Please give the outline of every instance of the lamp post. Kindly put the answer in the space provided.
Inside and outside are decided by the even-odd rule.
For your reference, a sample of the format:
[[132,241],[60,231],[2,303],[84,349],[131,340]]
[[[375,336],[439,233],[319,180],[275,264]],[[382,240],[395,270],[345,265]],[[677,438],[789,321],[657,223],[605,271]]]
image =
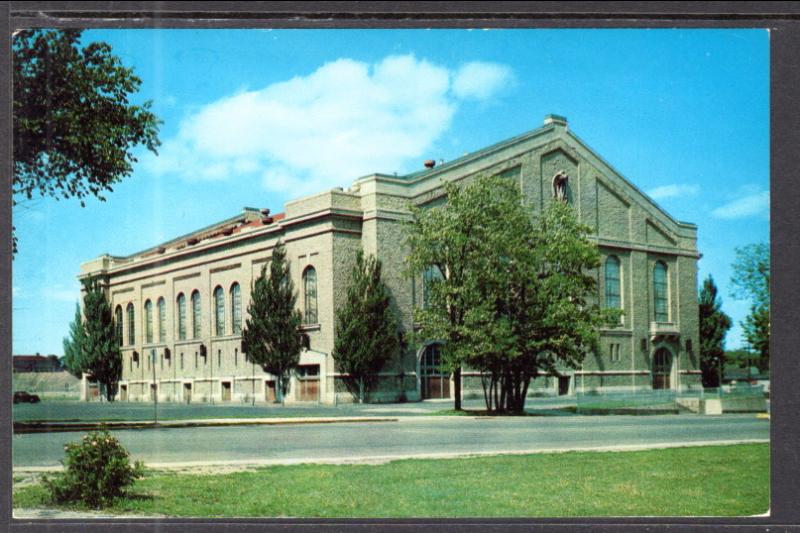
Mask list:
[[151,348],[151,359],[153,374],[153,383],[152,388],[154,403],[154,425],[157,425],[158,421],[157,415],[158,399],[158,394],[156,382],[156,370],[155,366],[156,360],[156,350]]

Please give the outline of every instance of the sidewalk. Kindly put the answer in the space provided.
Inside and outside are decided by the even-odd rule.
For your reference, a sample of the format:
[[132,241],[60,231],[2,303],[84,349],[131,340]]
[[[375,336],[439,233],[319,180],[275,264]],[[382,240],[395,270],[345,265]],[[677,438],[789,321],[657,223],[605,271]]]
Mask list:
[[51,432],[78,432],[89,431],[104,428],[111,430],[140,429],[231,426],[258,425],[324,424],[331,423],[388,422],[396,422],[399,418],[375,417],[365,416],[363,417],[318,417],[254,418],[231,418],[209,419],[169,420],[157,422],[137,421],[115,421],[41,422],[14,422],[14,434],[42,433]]

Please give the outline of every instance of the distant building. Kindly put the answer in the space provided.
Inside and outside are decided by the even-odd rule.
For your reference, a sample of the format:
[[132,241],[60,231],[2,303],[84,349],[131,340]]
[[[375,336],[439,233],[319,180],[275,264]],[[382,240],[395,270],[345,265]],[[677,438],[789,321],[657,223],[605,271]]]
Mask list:
[[42,356],[38,354],[36,355],[15,355],[12,357],[13,365],[13,372],[59,372],[64,370],[61,364],[59,357],[55,355]]
[[[405,175],[373,174],[356,179],[349,189],[338,188],[286,203],[284,212],[271,216],[267,210],[247,208],[239,215],[127,257],[105,255],[83,264],[80,279],[92,275],[103,282],[119,327],[124,365],[119,400],[148,400],[156,393],[161,401],[233,401],[253,398],[265,402],[274,399],[275,379],[247,362],[241,348],[241,335],[252,284],[279,240],[285,242],[307,342],[289,386],[288,402],[317,401],[328,403],[351,400],[331,357],[337,311],[345,300],[346,285],[358,250],[378,256],[406,331],[413,330],[412,309],[423,304],[423,278],[409,279],[403,273],[406,252],[402,225],[409,217],[409,205],[433,207],[444,203],[443,182],[469,183],[476,174],[498,175],[518,183],[526,206],[537,213],[550,201],[564,200],[573,205],[581,221],[590,227],[603,259],[597,272],[598,301],[606,307],[623,309],[624,315],[618,326],[601,329],[598,352],[587,355],[582,368],[535,379],[529,394],[570,394],[577,391],[699,388],[696,225],[675,220],[571,132],[564,117],[548,114],[544,126],[441,165],[429,160],[421,171]],[[412,347],[384,368],[374,400],[449,398],[453,392],[451,378],[442,368],[439,346],[434,341]],[[464,371],[464,395],[480,395],[480,375]]]

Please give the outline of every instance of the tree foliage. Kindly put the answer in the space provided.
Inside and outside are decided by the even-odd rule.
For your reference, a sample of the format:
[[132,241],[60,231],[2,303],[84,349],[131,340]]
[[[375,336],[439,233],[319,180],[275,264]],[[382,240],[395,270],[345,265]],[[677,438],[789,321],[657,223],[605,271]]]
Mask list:
[[297,366],[302,348],[301,326],[301,314],[296,308],[297,297],[291,278],[285,248],[280,241],[273,250],[272,259],[269,265],[269,275],[267,275],[267,265],[262,266],[261,275],[255,280],[251,290],[251,299],[248,309],[249,317],[242,332],[242,347],[248,361],[258,365],[266,372],[276,376],[278,400],[282,402],[288,383],[289,372]]
[[770,351],[769,347],[770,331],[770,311],[768,306],[762,306],[752,305],[750,313],[745,319],[742,325],[745,338],[752,350],[754,350],[758,356],[755,361],[759,371],[763,372],[769,369],[769,365]]
[[350,392],[362,403],[378,382],[378,374],[387,362],[397,355],[400,344],[398,322],[393,310],[390,291],[381,278],[381,262],[372,255],[366,257],[359,251],[352,273],[345,303],[337,312],[336,335],[332,355],[335,361],[337,371],[344,374],[344,381]]
[[718,295],[718,290],[710,274],[703,283],[698,300],[699,308],[700,362],[703,386],[709,388],[720,387],[725,361],[725,335],[732,325],[730,317],[721,310],[721,301]]
[[769,367],[770,307],[770,261],[768,244],[762,242],[735,249],[736,257],[733,264],[733,276],[731,282],[733,289],[732,293],[735,298],[742,300],[749,300],[751,304],[750,313],[741,324],[743,329],[745,338],[752,349],[758,353],[757,367],[762,371]]
[[87,278],[84,283],[84,326],[85,334],[82,353],[83,365],[83,371],[100,384],[102,392],[108,401],[113,401],[117,391],[117,386],[122,374],[122,357],[120,349],[120,342],[115,325],[112,309],[100,284],[95,278]]
[[[410,270],[416,275],[434,266],[441,274],[429,280],[427,307],[415,310],[415,320],[420,323],[423,338],[444,341],[443,358],[452,372],[466,365],[481,372],[487,408],[494,411],[522,412],[530,381],[544,373],[558,375],[563,367],[578,368],[588,351],[595,348],[598,327],[620,315],[618,311],[600,309],[592,300],[597,294],[596,280],[589,272],[599,267],[600,257],[596,246],[587,239],[590,229],[579,223],[571,207],[563,202],[551,201],[542,214],[535,218],[523,205],[516,183],[497,177],[482,177],[463,189],[451,183],[446,184],[447,203],[441,207],[414,210],[414,222],[409,226]],[[456,389],[456,409],[460,394]]]
[[112,191],[115,184],[131,174],[136,159],[132,149],[141,144],[154,153],[159,145],[158,130],[160,122],[150,110],[151,102],[135,105],[129,102],[129,97],[139,91],[141,80],[115,56],[107,43],[97,42],[81,47],[80,40],[82,31],[73,29],[59,30],[32,29],[18,31],[13,38],[13,143],[14,168],[13,183],[14,203],[31,198],[36,194],[58,198],[78,197],[84,206],[84,197],[94,196],[103,201],[103,193]]
[[64,353],[63,360],[63,365],[69,373],[78,378],[82,377],[84,367],[83,352],[83,347],[85,343],[85,331],[80,305],[76,302],[76,310],[74,319],[70,324],[69,336],[63,339],[63,345]]

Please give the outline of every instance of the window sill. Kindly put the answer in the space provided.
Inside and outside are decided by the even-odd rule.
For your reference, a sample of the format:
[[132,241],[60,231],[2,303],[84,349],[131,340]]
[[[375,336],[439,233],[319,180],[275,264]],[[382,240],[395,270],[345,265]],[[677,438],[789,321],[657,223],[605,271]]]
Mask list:
[[304,332],[309,331],[317,331],[321,329],[321,325],[318,323],[314,323],[316,324],[304,324],[300,326],[300,330]]

